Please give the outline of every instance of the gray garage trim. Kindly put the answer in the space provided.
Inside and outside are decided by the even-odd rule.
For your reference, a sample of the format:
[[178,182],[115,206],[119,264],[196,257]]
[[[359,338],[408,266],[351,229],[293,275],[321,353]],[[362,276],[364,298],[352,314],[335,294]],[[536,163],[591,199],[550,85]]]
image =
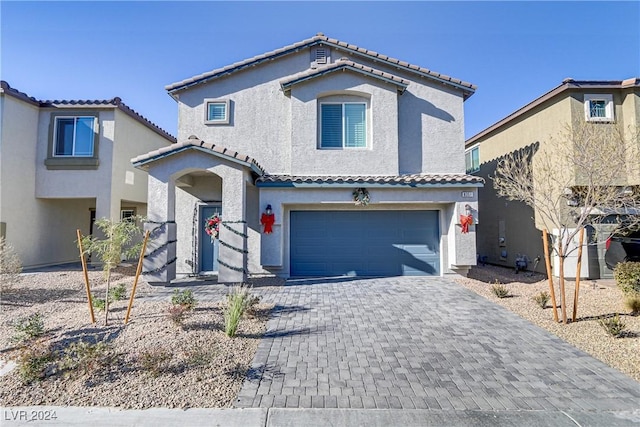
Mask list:
[[440,249],[439,211],[434,210],[416,211],[290,211],[290,261],[291,276],[416,276],[440,274]]

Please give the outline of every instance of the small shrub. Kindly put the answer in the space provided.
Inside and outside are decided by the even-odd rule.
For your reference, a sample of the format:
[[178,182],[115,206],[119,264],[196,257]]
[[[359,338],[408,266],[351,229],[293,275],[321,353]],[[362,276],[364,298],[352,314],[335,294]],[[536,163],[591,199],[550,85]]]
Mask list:
[[492,291],[496,297],[500,298],[504,298],[509,297],[510,293],[508,289],[505,285],[500,283],[496,281],[496,282],[492,287]]
[[599,321],[600,325],[605,329],[610,336],[617,338],[624,336],[626,332],[626,326],[620,319],[618,313],[614,317],[608,318],[601,318]]
[[545,308],[547,304],[550,299],[550,295],[547,291],[543,291],[533,297],[533,300],[543,309]]
[[48,365],[55,360],[54,354],[49,344],[42,341],[37,341],[22,349],[17,363],[19,376],[22,382],[27,385],[40,380],[46,377]]
[[218,353],[217,350],[210,348],[195,345],[189,349],[185,352],[187,360],[188,365],[196,367],[201,366],[205,366],[209,364],[214,361]]
[[247,309],[252,300],[254,300],[253,296],[249,293],[248,287],[241,285],[236,285],[231,288],[230,292],[227,296],[227,305],[225,308],[223,313],[225,321],[225,333],[230,337],[235,336],[240,319]]
[[625,300],[625,306],[630,310],[632,315],[636,315],[640,314],[640,295],[636,296],[628,296]]
[[110,303],[114,301],[120,301],[125,299],[127,295],[127,291],[126,286],[124,283],[122,283],[110,289],[109,294]]
[[261,299],[261,297],[256,295],[250,295],[248,302],[247,300],[246,314],[249,316],[255,316],[257,311],[256,306],[260,303]]
[[20,258],[11,245],[7,243],[4,237],[0,237],[0,292],[6,292],[12,288],[20,279],[20,274],[22,271],[22,264]]
[[189,311],[193,310],[196,306],[197,302],[191,290],[185,290],[181,291],[176,288],[173,293],[171,300],[172,305],[181,305],[185,307]]
[[106,299],[98,298],[92,294],[92,307],[99,311],[105,311],[106,306],[107,304],[105,300]]
[[614,270],[614,276],[617,285],[626,296],[633,296],[637,295],[640,296],[640,262],[622,262],[617,264]]
[[35,313],[30,316],[19,319],[13,325],[16,333],[12,338],[14,342],[28,342],[43,336],[45,332],[44,325],[44,319],[41,313]]
[[108,343],[102,341],[94,343],[81,340],[71,344],[64,349],[63,357],[61,366],[66,369],[73,370],[79,369],[85,374],[92,372],[100,367],[108,364],[111,360],[111,349]]
[[187,306],[178,304],[179,305],[170,305],[168,309],[168,318],[177,326],[182,326],[183,322],[188,311]]
[[138,360],[142,368],[153,376],[157,377],[168,369],[169,363],[172,357],[170,352],[161,348],[155,348],[141,352],[138,356]]

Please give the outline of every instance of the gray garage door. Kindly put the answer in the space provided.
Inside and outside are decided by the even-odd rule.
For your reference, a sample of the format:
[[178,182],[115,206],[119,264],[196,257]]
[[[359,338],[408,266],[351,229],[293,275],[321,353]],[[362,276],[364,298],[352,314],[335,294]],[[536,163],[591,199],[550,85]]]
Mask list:
[[438,211],[292,211],[290,217],[290,256],[292,276],[334,276],[345,275],[368,276],[434,275],[439,275],[440,267]]

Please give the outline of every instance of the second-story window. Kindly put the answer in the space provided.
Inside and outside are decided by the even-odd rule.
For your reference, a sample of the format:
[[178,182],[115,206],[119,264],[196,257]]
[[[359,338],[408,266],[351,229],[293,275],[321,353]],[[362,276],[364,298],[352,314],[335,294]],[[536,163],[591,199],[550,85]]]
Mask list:
[[53,154],[57,157],[92,157],[94,154],[95,117],[68,117],[60,116],[55,118],[55,126],[54,147]]
[[229,100],[221,100],[205,99],[205,124],[229,124]]
[[479,147],[477,146],[469,149],[465,152],[465,159],[466,173],[472,173],[477,171],[480,169],[479,152]]
[[367,136],[366,103],[353,103],[324,103],[320,104],[321,111],[320,116],[320,148],[367,148]]
[[587,121],[601,121],[610,122],[614,121],[614,117],[613,98],[611,94],[585,94],[584,99],[585,117]]

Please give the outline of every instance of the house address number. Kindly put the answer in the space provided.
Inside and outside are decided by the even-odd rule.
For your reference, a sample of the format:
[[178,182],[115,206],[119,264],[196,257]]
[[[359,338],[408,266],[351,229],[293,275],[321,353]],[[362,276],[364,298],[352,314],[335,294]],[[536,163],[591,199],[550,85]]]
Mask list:
[[473,198],[474,196],[474,192],[472,191],[463,191],[461,194],[462,198]]

